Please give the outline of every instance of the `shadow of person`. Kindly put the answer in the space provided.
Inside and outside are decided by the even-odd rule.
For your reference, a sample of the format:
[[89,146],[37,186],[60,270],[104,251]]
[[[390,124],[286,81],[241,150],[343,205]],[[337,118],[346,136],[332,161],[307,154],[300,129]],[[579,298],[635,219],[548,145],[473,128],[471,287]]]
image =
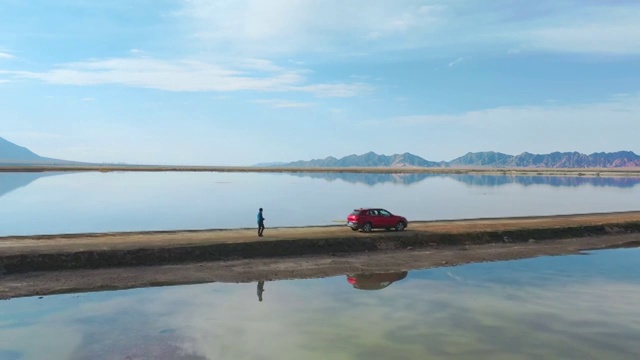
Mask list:
[[258,281],[257,288],[257,293],[259,302],[262,302],[263,300],[262,294],[264,291],[264,281]]

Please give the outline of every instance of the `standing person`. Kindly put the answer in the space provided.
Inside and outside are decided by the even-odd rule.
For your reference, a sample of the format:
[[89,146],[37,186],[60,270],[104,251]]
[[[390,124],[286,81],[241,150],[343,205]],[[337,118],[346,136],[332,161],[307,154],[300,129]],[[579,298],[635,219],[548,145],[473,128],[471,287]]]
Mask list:
[[257,216],[258,232],[258,236],[261,237],[263,236],[264,226],[264,222],[265,218],[263,216],[263,210],[264,209],[260,208],[258,213]]

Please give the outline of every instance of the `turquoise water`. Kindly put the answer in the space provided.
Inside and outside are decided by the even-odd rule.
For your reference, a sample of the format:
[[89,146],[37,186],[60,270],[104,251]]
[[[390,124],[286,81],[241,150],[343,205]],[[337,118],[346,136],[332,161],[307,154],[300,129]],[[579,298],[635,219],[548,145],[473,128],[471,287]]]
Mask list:
[[0,173],[0,236],[95,232],[255,227],[257,208],[264,207],[267,227],[344,224],[347,216],[355,207],[382,207],[406,217],[411,221],[426,220],[562,214],[640,210],[640,178],[597,178],[575,177],[513,176],[347,174],[186,173]]
[[640,249],[619,249],[577,255],[477,264],[393,274],[352,275],[369,290],[356,289],[347,275],[313,280],[266,281],[260,302],[257,284],[207,284],[15,299],[0,302],[0,359],[376,359],[640,359],[640,302]]

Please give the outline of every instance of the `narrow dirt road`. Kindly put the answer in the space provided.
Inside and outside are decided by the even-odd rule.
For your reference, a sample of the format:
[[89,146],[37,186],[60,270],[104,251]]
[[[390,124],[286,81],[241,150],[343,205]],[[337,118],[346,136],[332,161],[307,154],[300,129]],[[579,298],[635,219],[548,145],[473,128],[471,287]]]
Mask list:
[[609,224],[632,223],[640,223],[640,212],[631,212],[531,217],[479,219],[423,222],[411,222],[407,230],[401,233],[392,231],[374,231],[370,233],[354,232],[345,226],[334,226],[279,228],[267,228],[264,237],[257,237],[256,229],[175,231],[54,235],[14,237],[0,237],[0,257],[10,255],[70,253],[82,251],[95,251],[145,249],[223,244],[258,243],[297,240],[395,238],[450,234],[477,234],[485,232],[493,232],[529,230],[535,235],[535,231],[543,229],[548,230],[576,227],[603,226]]

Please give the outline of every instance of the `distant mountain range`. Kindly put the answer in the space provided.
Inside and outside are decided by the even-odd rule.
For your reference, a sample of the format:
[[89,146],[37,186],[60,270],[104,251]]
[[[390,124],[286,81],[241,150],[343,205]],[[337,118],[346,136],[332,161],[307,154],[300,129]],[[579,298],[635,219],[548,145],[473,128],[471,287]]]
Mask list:
[[[607,153],[601,152],[588,155],[576,152],[555,152],[548,154],[533,154],[526,152],[516,156],[495,152],[482,152],[470,153],[450,161],[430,161],[411,153],[397,154],[387,156],[370,152],[360,155],[351,155],[340,158],[331,157],[306,161],[261,163],[254,166],[273,167],[298,167],[302,168],[335,167],[408,167],[436,168],[441,167],[484,167],[507,168],[527,167],[534,168],[607,168],[640,167],[640,156],[630,151],[618,151],[620,152]],[[0,137],[0,165],[81,165],[86,163],[43,157],[26,148],[15,144]]]
[[0,165],[60,165],[83,164],[83,163],[58,159],[48,158],[38,155],[26,148],[20,146],[8,141],[1,137],[0,138]]
[[409,153],[390,155],[381,155],[371,152],[361,155],[350,155],[339,159],[331,156],[324,159],[316,159],[308,161],[298,161],[287,163],[280,163],[262,164],[262,166],[297,167],[309,168],[318,167],[427,167],[431,168],[438,167],[485,167],[508,168],[526,167],[535,168],[607,168],[640,167],[640,156],[630,151],[620,151],[611,153],[594,153],[589,155],[576,152],[555,152],[548,154],[533,154],[526,152],[516,156],[495,152],[471,152],[454,160],[437,162],[427,160],[416,155]]
[[408,167],[441,167],[444,163],[435,162],[426,160],[418,156],[409,153],[390,155],[392,156],[380,155],[373,152],[369,152],[362,155],[350,155],[339,159],[330,156],[324,159],[316,159],[308,161],[297,161],[278,165],[288,167]]

